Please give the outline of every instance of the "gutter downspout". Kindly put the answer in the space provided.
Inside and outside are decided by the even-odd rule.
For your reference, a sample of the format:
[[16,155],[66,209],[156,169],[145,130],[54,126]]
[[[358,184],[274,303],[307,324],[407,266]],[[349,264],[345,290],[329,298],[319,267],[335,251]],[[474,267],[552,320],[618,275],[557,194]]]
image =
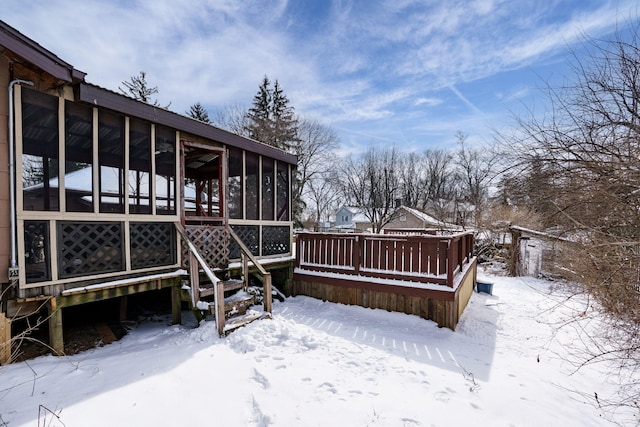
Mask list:
[[10,265],[8,273],[9,282],[15,283],[19,276],[19,271],[17,263],[16,236],[16,208],[15,179],[15,157],[14,148],[15,144],[14,137],[14,91],[13,89],[16,84],[25,84],[31,86],[35,84],[31,81],[18,79],[10,81],[8,88],[9,96],[9,139],[8,143],[9,147],[9,165],[10,187],[10,224],[11,254]]

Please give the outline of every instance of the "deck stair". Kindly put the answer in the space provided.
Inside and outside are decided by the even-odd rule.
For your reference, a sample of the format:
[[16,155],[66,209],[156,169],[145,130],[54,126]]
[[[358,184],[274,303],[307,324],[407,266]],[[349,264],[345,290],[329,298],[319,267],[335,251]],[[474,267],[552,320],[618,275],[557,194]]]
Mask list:
[[[255,320],[271,317],[271,274],[267,273],[230,227],[226,229],[224,233],[216,232],[220,239],[202,238],[202,233],[187,233],[181,224],[176,223],[176,228],[186,247],[184,254],[188,261],[187,265],[190,281],[189,294],[187,299],[199,320],[203,319],[209,313],[213,314],[215,318],[219,335],[224,336],[228,333]],[[218,252],[214,261],[207,260],[207,254],[212,252],[219,251],[221,246],[228,245],[229,237],[233,238],[240,248],[242,264],[242,278],[229,278],[228,273],[228,250],[221,256]],[[256,292],[251,292],[248,287],[249,277],[249,260],[257,267],[263,286],[263,310],[248,309],[256,303]]]

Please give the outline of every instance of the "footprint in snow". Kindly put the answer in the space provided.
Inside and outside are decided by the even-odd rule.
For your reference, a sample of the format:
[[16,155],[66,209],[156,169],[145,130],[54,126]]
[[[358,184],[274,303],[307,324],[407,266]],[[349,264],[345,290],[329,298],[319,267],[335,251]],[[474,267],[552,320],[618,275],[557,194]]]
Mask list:
[[268,389],[270,385],[268,379],[254,368],[254,373],[252,377],[251,378],[258,383],[265,389]]

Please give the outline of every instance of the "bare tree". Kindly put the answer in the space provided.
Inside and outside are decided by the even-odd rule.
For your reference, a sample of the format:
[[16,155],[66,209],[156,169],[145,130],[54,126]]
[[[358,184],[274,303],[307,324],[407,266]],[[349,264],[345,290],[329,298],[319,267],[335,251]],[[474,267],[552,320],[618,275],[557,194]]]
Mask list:
[[[292,193],[294,216],[299,216],[304,204],[303,199],[309,196],[309,183],[321,175],[328,176],[327,172],[333,170],[335,166],[333,154],[337,146],[338,140],[336,132],[331,128],[313,119],[298,118],[298,137],[292,149],[298,160]],[[328,186],[318,187],[316,182],[316,191],[323,187],[328,190]]]
[[638,165],[640,154],[640,24],[636,21],[630,31],[608,40],[588,42],[585,47],[590,53],[587,59],[574,61],[574,82],[564,87],[547,87],[551,113],[541,118],[533,116],[519,120],[520,140],[508,141],[518,154],[517,160],[523,171],[515,183],[535,190],[527,202],[536,207],[547,225],[563,230],[575,243],[566,247],[563,252],[563,272],[566,277],[582,285],[572,289],[589,295],[588,306],[578,316],[584,316],[601,309],[606,315],[607,328],[599,328],[596,338],[591,331],[585,333],[596,344],[590,346],[579,365],[613,359],[621,372],[628,372],[616,405],[630,405],[637,409],[640,389],[633,379],[640,366],[640,172]]
[[[159,107],[160,105],[156,99],[152,100],[151,96],[157,94],[158,90],[157,86],[150,86],[146,80],[146,71],[140,71],[139,75],[130,77],[130,81],[123,81],[122,84],[125,88],[119,87],[121,93],[139,101],[151,104]],[[168,109],[171,103],[161,108]]]
[[389,221],[394,210],[395,196],[400,188],[400,182],[397,176],[398,156],[395,147],[382,149],[372,147],[363,155],[355,160],[352,156],[346,160],[341,172],[341,181],[342,193],[349,203],[360,208],[367,219],[371,222],[374,233],[378,233]]
[[459,144],[459,148],[456,159],[459,174],[460,196],[462,200],[470,203],[474,209],[474,217],[476,226],[481,217],[484,204],[488,196],[489,186],[495,174],[493,167],[496,161],[496,157],[488,150],[483,150],[469,147],[466,142],[468,137],[459,130],[456,134],[456,138]]
[[213,119],[212,123],[216,126],[242,136],[249,137],[249,134],[247,130],[249,121],[247,114],[248,108],[240,103],[236,103],[225,107],[217,113]]
[[340,198],[340,189],[334,172],[330,171],[324,173],[318,174],[313,178],[308,181],[308,186],[307,197],[313,206],[313,218],[317,225],[322,222],[329,221],[332,213],[337,209]]

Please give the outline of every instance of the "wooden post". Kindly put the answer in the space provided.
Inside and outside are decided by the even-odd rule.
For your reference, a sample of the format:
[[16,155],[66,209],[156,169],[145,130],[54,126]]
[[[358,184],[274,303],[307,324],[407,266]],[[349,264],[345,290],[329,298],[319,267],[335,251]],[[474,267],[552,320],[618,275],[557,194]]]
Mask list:
[[0,312],[0,365],[5,365],[11,362],[12,358],[11,331],[11,318],[6,317],[4,312]]
[[198,261],[195,255],[192,251],[189,251],[189,269],[191,289],[192,304],[192,308],[195,309],[197,308],[197,304],[200,299],[199,284],[199,274]]
[[355,275],[359,275],[361,259],[363,253],[364,241],[364,236],[355,236],[355,241],[354,245],[353,258],[354,271]]
[[127,319],[128,295],[123,295],[125,296],[120,297],[119,306],[119,321],[123,321]]
[[221,338],[224,334],[225,321],[224,300],[224,285],[222,281],[214,283],[216,295],[215,301],[216,301],[215,313],[217,314],[215,315],[217,326],[218,333]]
[[248,288],[249,280],[249,268],[248,264],[249,260],[247,256],[243,253],[241,253],[242,268],[243,274],[243,282],[244,280],[243,290],[246,292]]
[[49,344],[55,355],[64,355],[63,323],[62,314],[62,309],[58,307],[57,301],[57,297],[50,298],[48,303],[49,319]]
[[171,288],[171,295],[172,317],[172,324],[181,324],[181,279],[175,279]]
[[267,273],[263,278],[263,293],[264,311],[272,314],[272,280],[271,273]]

